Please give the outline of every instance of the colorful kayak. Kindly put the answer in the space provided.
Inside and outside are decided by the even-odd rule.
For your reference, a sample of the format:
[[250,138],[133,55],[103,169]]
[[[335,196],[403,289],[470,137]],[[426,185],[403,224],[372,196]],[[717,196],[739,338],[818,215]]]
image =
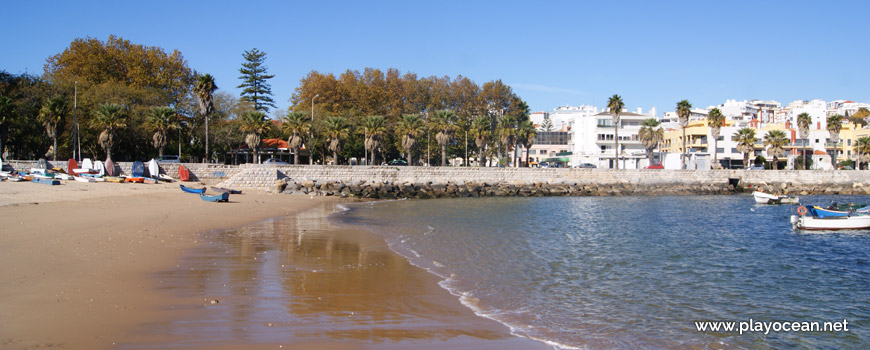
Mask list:
[[236,190],[218,187],[211,187],[212,190],[216,192],[221,193],[240,194],[242,193],[242,190]]
[[179,175],[179,179],[182,181],[190,181],[190,174],[188,169],[182,165],[180,165],[178,169]]
[[200,189],[195,189],[187,187],[183,185],[179,185],[182,191],[187,192],[185,193],[204,194],[206,190],[206,188],[204,187]]

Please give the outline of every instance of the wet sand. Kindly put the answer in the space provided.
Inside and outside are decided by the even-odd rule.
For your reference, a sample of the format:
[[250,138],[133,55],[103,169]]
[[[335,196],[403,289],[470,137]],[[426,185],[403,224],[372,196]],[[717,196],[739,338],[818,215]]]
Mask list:
[[44,347],[101,349],[110,348],[216,348],[220,349],[295,348],[358,349],[423,348],[515,349],[544,348],[543,344],[511,336],[505,326],[477,316],[437,285],[438,279],[388,250],[384,242],[371,233],[332,226],[324,218],[342,199],[253,193],[231,196],[231,203],[206,203],[177,189],[177,185],[97,184],[66,182],[61,187],[26,183],[0,183],[0,332],[0,348],[23,349]]

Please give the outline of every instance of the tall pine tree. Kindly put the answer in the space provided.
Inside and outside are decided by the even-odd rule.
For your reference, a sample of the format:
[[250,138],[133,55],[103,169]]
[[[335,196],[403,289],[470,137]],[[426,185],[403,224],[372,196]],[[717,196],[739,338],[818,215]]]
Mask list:
[[266,113],[269,111],[269,107],[276,107],[272,98],[271,85],[267,83],[267,79],[271,79],[275,76],[266,74],[267,68],[264,64],[266,53],[254,48],[252,50],[244,52],[243,56],[245,61],[239,70],[242,75],[238,78],[243,81],[237,88],[244,88],[241,94],[241,100],[249,101],[254,105],[256,110]]

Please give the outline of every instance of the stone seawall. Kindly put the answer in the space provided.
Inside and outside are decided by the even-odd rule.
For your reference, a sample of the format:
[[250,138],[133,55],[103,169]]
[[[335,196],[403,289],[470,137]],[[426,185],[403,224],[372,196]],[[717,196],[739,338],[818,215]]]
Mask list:
[[870,194],[870,171],[757,171],[735,170],[644,170],[501,168],[407,167],[373,166],[293,166],[241,165],[239,173],[218,185],[233,188],[254,188],[266,191],[379,198],[421,198],[499,196],[561,196],[660,195],[725,194],[758,187],[787,194]]

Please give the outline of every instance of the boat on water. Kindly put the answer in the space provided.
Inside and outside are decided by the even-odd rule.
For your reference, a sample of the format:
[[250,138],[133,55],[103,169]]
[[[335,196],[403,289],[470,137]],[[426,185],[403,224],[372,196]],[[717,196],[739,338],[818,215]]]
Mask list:
[[229,194],[228,192],[222,192],[215,195],[207,195],[203,193],[200,193],[200,197],[203,201],[212,202],[228,202]]
[[200,189],[196,189],[188,187],[185,186],[180,184],[179,187],[180,185],[181,190],[187,193],[202,194],[204,194],[206,190],[206,188],[204,187]]
[[822,208],[818,206],[800,206],[797,210],[798,215],[791,215],[790,220],[794,228],[804,230],[845,230],[866,229],[870,228],[870,213],[864,212],[859,213],[855,210],[847,211],[839,211]]
[[752,193],[754,199],[757,204],[799,204],[799,197],[790,196],[786,195],[777,195],[764,192],[760,191],[756,191]]

